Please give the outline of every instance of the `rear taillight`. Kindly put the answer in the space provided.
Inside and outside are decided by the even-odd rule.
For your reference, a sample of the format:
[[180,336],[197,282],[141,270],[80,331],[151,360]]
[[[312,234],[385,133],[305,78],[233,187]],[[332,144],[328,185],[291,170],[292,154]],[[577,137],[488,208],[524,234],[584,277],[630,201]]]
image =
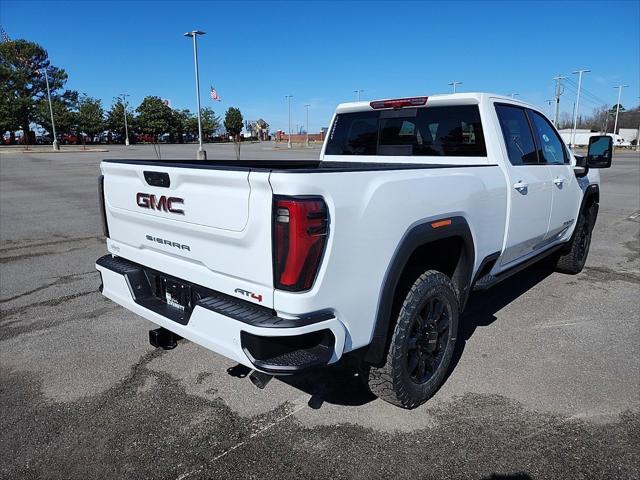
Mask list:
[[394,108],[394,109],[398,108],[416,106],[422,106],[426,104],[428,97],[410,97],[412,98],[391,99],[387,100],[383,100],[370,102],[371,108],[375,109]]
[[102,221],[103,233],[105,237],[109,238],[109,233],[107,221],[106,216],[105,199],[104,190],[104,176],[100,174],[99,179],[99,201],[101,217]]
[[326,243],[328,232],[328,216],[326,204],[322,198],[316,197],[276,197],[274,201],[273,222],[273,245],[274,279],[276,288],[291,291],[302,291],[311,288],[317,274]]

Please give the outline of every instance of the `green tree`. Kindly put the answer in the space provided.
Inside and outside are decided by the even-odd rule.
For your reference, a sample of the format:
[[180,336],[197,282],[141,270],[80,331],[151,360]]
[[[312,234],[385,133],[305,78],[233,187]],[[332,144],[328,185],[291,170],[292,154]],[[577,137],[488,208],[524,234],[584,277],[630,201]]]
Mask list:
[[77,127],[80,134],[85,134],[89,136],[93,142],[95,136],[103,131],[105,126],[104,111],[101,100],[84,95],[80,99],[78,104],[77,119]]
[[[172,110],[172,121],[171,134],[173,138],[174,137],[177,137],[177,143],[183,143],[184,141],[183,134],[188,133],[193,133],[189,131],[191,126],[190,124],[193,116],[188,109],[184,109],[180,110]],[[172,142],[176,140],[172,138]],[[197,131],[197,124],[196,126],[196,133]]]
[[239,161],[240,157],[240,133],[243,127],[243,118],[241,113],[239,109],[231,107],[226,111],[224,122],[224,126],[227,132],[233,136],[234,141],[236,148],[236,157]]
[[[111,132],[118,134],[123,144],[124,142],[126,133],[124,113],[125,111],[125,106],[121,97],[115,97],[110,108],[107,112],[105,126]],[[137,119],[132,109],[127,104],[127,123],[130,142],[134,143],[135,135],[132,134],[137,130]]]
[[198,134],[198,123],[197,116],[194,114],[190,113],[185,123],[185,133],[189,133],[189,134],[197,136]]
[[[74,91],[65,91],[63,94],[52,98],[51,105],[53,112],[57,135],[66,134],[70,134],[75,131],[77,121],[76,114],[74,110],[78,100],[78,94]],[[42,126],[48,132],[52,135],[53,131],[51,123],[51,116],[48,99],[46,97],[41,99],[37,102],[33,117],[34,122]]]
[[213,136],[214,136],[220,127],[220,117],[215,115],[215,112],[209,107],[204,107],[201,111],[202,127],[204,140]]
[[[30,123],[34,120],[35,111],[38,107],[38,101],[46,97],[46,84],[44,70],[47,71],[51,93],[55,97],[57,91],[63,88],[68,76],[65,71],[50,64],[46,50],[36,43],[24,40],[0,42],[0,92],[2,92],[0,103],[1,126],[13,130],[21,127],[25,133],[29,132]],[[28,142],[29,135],[24,135]]]
[[[216,116],[214,111],[209,107],[205,107],[201,109],[201,117],[203,136],[203,141],[207,141],[212,136],[219,130],[221,124],[219,116]],[[185,128],[185,132],[194,135],[198,136],[198,124],[197,115],[189,113],[187,120],[186,118]]]
[[140,130],[144,133],[153,135],[155,141],[159,135],[170,132],[172,127],[173,115],[172,109],[165,104],[158,96],[146,96],[136,110],[138,113],[138,125]]

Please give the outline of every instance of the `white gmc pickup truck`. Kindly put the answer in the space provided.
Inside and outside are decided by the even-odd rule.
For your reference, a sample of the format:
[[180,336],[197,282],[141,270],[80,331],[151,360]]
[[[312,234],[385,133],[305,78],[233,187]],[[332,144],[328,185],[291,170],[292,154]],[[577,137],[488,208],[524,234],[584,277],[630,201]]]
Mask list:
[[592,137],[586,158],[573,155],[548,119],[531,105],[482,92],[339,104],[318,161],[164,161],[104,160],[101,165],[100,199],[109,254],[97,260],[103,295],[161,327],[149,332],[152,345],[171,349],[181,336],[253,369],[254,383],[265,383],[271,376],[290,374],[338,362],[347,352],[366,364],[370,389],[380,398],[405,408],[415,407],[432,396],[445,379],[456,341],[459,318],[471,291],[492,286],[543,257],[554,254],[559,272],[578,273],[585,263],[599,204],[599,172],[611,165],[611,137]]

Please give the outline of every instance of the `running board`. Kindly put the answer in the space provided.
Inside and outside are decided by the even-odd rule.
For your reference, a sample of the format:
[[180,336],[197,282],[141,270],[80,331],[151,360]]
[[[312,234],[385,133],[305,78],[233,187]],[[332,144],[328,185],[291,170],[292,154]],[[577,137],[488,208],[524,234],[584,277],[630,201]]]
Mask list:
[[566,245],[561,243],[523,262],[495,275],[489,274],[485,275],[477,280],[474,284],[473,289],[475,291],[487,290],[502,281],[526,269],[536,263],[558,251],[560,249]]

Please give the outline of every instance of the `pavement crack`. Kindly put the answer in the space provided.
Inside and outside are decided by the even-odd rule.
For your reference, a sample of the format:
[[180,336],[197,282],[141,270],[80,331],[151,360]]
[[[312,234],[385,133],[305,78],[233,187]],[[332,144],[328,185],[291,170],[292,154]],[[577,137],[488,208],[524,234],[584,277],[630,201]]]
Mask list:
[[56,306],[68,301],[85,296],[100,293],[96,290],[91,290],[89,291],[79,292],[74,294],[63,296],[56,298],[33,303],[19,307],[16,307],[11,309],[1,310],[3,319],[19,314],[24,313],[34,308],[43,307],[49,307]]
[[0,264],[4,264],[8,263],[42,256],[62,254],[68,253],[80,250],[84,250],[84,247],[76,247],[61,251],[53,251],[35,252],[26,254],[0,257]]
[[91,274],[95,273],[95,270],[92,271],[68,275],[62,276],[54,281],[31,290],[9,297],[0,300],[0,304],[8,303],[15,300],[49,288],[55,286],[65,285],[73,282],[81,277]]
[[82,237],[68,238],[62,238],[58,240],[36,243],[26,244],[11,246],[0,248],[0,252],[10,251],[24,249],[47,246],[56,245],[64,243],[72,243],[85,241],[90,240],[103,240],[103,237],[100,235],[95,235],[93,236]]

